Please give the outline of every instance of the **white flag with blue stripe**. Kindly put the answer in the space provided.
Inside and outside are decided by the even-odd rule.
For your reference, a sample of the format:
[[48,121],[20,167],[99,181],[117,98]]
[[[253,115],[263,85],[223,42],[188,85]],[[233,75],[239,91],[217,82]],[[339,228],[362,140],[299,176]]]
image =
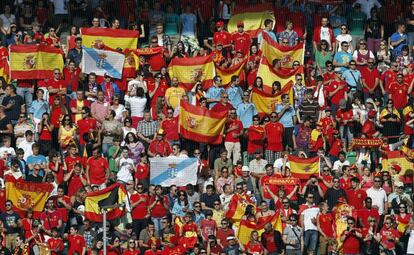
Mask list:
[[82,72],[88,74],[92,72],[96,73],[98,75],[102,76],[106,73],[112,77],[118,79],[122,79],[122,72],[125,58],[124,54],[113,51],[96,49],[92,48],[83,47],[82,52],[83,52],[82,61]]
[[183,186],[190,184],[196,185],[197,179],[197,158],[184,158],[171,156],[169,157],[160,157],[150,158],[150,183],[155,185],[168,186],[172,185]]

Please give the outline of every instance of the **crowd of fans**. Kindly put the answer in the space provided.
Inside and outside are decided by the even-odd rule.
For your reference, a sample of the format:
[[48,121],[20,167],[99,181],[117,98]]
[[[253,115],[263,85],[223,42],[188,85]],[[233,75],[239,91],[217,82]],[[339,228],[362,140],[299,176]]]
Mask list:
[[[30,209],[23,218],[14,211],[11,200],[0,205],[0,254],[43,254],[48,244],[50,254],[103,254],[103,227],[108,230],[107,242],[108,254],[132,254],[187,253],[196,255],[281,254],[414,254],[413,186],[413,171],[398,163],[383,167],[382,162],[391,151],[399,151],[401,146],[414,147],[414,95],[413,86],[414,2],[404,0],[310,1],[260,1],[226,0],[222,1],[62,0],[3,0],[0,4],[0,59],[8,58],[8,46],[18,44],[45,44],[64,49],[66,62],[64,70],[55,69],[53,76],[45,80],[14,80],[7,84],[5,77],[0,77],[0,157],[1,175],[36,183],[49,182],[55,187],[38,219]],[[108,76],[81,73],[82,40],[79,34],[79,27],[103,27],[139,30],[139,47],[163,47],[163,53],[156,60],[142,55],[136,78],[116,80]],[[263,32],[280,45],[292,46],[305,41],[306,51],[304,73],[295,75],[292,99],[287,93],[273,106],[271,115],[259,114],[251,99],[252,88],[263,90],[263,78],[256,75],[260,63]],[[248,58],[243,78],[234,76],[227,87],[222,87],[222,77],[214,77],[213,86],[206,90],[199,81],[190,92],[181,87],[178,78],[169,76],[168,65],[171,59],[210,55],[217,66],[227,69]],[[180,100],[216,111],[229,111],[222,145],[210,145],[183,139],[177,130]],[[86,193],[102,189],[115,182],[125,183],[128,195],[125,217],[111,221],[105,226],[83,217]],[[161,187],[151,184],[149,157],[197,157],[197,185]],[[261,223],[277,212],[282,216],[283,232],[276,231],[267,223],[264,233],[253,232],[247,246],[239,243],[232,219],[225,218],[232,196],[238,196],[247,202],[257,205],[256,210],[247,210],[242,220]],[[289,154],[320,158],[320,173],[296,185],[286,185],[273,192],[263,183],[267,177],[291,177],[288,159]],[[271,4],[276,20],[264,20],[264,29],[254,38],[244,31],[244,22],[237,22],[238,32],[227,33],[227,25],[235,9],[243,6]],[[347,203],[354,211],[347,218],[347,228],[338,236],[335,223],[336,208]],[[198,243],[186,252],[176,250],[181,237],[191,233],[197,235]],[[351,146],[354,138],[380,138],[384,142],[379,146]],[[275,71],[298,68],[301,63],[295,62],[290,68],[282,67],[284,60],[274,59],[272,65]],[[280,92],[283,85],[276,81],[272,85],[272,94]],[[185,225],[178,231],[174,226],[177,218]],[[271,199],[265,198],[264,191],[271,193]]]

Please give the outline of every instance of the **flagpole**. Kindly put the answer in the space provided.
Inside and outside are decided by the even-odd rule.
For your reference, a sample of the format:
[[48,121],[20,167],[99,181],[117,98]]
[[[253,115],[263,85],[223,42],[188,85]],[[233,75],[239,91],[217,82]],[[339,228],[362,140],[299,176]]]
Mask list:
[[122,207],[126,204],[122,203],[121,204],[117,204],[105,206],[100,207],[103,212],[103,255],[107,255],[107,240],[106,225],[107,221],[106,216],[106,212],[108,209],[112,209]]

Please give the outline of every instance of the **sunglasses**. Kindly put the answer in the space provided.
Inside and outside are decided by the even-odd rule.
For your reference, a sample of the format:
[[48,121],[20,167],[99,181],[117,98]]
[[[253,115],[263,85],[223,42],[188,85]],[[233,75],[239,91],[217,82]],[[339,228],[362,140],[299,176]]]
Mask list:
[[225,97],[220,97],[225,99],[229,97],[227,96],[223,96]]
[[350,225],[354,225],[354,222],[346,222]]

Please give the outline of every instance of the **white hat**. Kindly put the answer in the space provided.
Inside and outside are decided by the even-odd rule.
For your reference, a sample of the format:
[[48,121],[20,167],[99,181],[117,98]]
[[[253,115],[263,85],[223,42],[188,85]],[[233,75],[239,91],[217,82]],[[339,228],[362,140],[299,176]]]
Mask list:
[[245,171],[249,172],[250,171],[248,166],[243,166],[241,170],[241,171]]
[[226,239],[228,241],[233,240],[236,238],[233,236],[228,236]]
[[395,187],[404,187],[404,186],[403,182],[399,181],[398,181],[396,182],[395,183]]

